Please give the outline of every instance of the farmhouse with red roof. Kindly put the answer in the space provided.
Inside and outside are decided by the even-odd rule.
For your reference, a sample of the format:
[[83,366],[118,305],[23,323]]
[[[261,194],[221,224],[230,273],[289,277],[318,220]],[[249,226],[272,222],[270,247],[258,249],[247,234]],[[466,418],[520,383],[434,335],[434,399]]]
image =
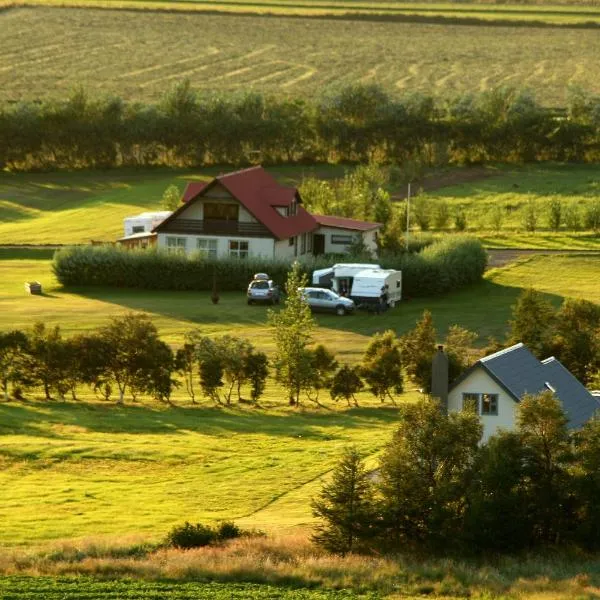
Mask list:
[[[184,192],[181,206],[146,234],[159,247],[171,252],[202,253],[209,257],[258,257],[284,259],[326,253],[346,253],[350,245],[360,237],[372,252],[376,252],[376,240],[381,224],[333,216],[313,215],[304,209],[300,195],[296,188],[281,185],[260,166],[218,176],[208,183],[193,182],[188,184]],[[128,235],[118,241],[129,246],[136,245],[144,235],[139,233],[135,239]]]

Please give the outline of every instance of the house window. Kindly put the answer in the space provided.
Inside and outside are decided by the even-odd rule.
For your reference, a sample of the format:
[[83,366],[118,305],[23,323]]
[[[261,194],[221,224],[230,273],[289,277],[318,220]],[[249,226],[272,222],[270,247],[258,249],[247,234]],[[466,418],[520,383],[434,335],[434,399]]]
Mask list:
[[205,220],[215,220],[238,221],[238,216],[239,208],[237,204],[217,203],[210,203],[206,202],[203,207]]
[[135,225],[133,226],[132,227],[132,234],[135,234],[145,232],[145,227],[142,225]]
[[498,415],[498,394],[489,394],[485,393],[481,395],[481,415]]
[[239,258],[247,258],[248,256],[249,245],[248,241],[230,240],[229,243],[229,256]]
[[307,252],[311,253],[313,250],[313,235],[312,233],[308,233],[307,236]]
[[463,393],[462,398],[463,396],[463,402],[462,406],[463,410],[473,411],[478,414],[479,408],[479,393]]
[[351,245],[353,242],[353,236],[351,235],[346,235],[332,234],[331,239],[331,243],[335,245]]
[[290,237],[289,240],[289,246],[293,246],[294,244],[294,237]]
[[217,258],[217,239],[197,239],[197,248],[201,256],[210,259]]
[[184,254],[186,251],[186,238],[182,237],[168,236],[166,239],[167,252],[172,253],[180,253]]
[[301,239],[300,250],[300,254],[305,254],[306,250],[306,240],[307,234],[302,234]]

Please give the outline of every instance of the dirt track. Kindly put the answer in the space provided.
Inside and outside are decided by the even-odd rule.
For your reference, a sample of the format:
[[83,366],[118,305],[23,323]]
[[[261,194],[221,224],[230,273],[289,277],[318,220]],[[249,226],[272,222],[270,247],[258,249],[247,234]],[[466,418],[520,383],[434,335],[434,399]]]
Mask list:
[[523,256],[551,254],[580,254],[592,255],[600,257],[600,251],[572,250],[529,249],[488,249],[488,253],[489,259],[488,264],[488,268],[500,267],[516,260]]

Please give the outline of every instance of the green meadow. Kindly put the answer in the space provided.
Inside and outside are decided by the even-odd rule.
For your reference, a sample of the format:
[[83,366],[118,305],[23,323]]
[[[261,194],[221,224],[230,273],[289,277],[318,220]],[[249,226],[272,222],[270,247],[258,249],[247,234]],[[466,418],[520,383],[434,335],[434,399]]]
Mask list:
[[[468,231],[479,236],[487,248],[530,248],[588,250],[600,250],[600,237],[596,232],[567,230],[564,223],[558,232],[550,231],[548,225],[548,204],[551,199],[560,198],[564,212],[574,206],[582,225],[587,208],[600,197],[600,167],[593,165],[544,164],[529,166],[495,166],[473,169],[458,167],[426,174],[414,187],[420,194],[433,216],[439,203],[446,203],[451,216],[459,209],[466,213]],[[71,244],[88,243],[92,240],[113,241],[123,236],[123,218],[145,211],[160,210],[161,195],[169,185],[176,184],[182,192],[187,181],[200,179],[207,180],[226,169],[212,168],[191,171],[151,170],[88,171],[49,173],[3,173],[0,177],[0,244]],[[342,165],[322,165],[309,167],[280,167],[269,169],[283,184],[298,186],[304,177],[341,178],[346,170]],[[530,202],[535,204],[538,217],[538,229],[534,232],[525,232],[523,222],[524,211]],[[493,214],[498,209],[501,214],[500,231],[493,230]],[[403,197],[405,188],[397,187],[389,190],[393,197]],[[447,231],[453,231],[453,221],[450,217]]]

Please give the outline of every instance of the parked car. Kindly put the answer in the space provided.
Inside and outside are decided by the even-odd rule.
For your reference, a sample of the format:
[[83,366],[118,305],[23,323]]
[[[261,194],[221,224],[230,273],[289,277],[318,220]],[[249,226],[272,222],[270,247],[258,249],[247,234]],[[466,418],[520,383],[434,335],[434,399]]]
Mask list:
[[247,292],[247,302],[249,305],[255,302],[264,302],[272,304],[277,304],[280,300],[280,289],[273,281],[269,279],[268,275],[264,273],[257,273],[249,284]]
[[329,289],[307,287],[305,288],[299,288],[302,294],[310,308],[314,311],[321,311],[334,312],[340,316],[354,312],[355,308],[355,303],[351,299],[341,296]]

